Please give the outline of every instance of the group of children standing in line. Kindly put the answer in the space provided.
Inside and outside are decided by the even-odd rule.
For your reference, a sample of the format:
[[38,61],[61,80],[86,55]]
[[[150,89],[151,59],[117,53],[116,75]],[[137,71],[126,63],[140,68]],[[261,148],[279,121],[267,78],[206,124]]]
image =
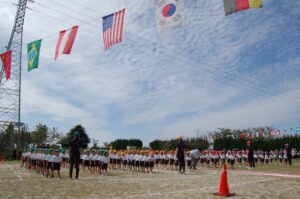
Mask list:
[[[175,150],[165,151],[141,150],[123,150],[125,151],[111,150],[108,152],[96,152],[96,150],[85,150],[80,159],[80,165],[81,169],[90,171],[93,174],[107,175],[108,168],[114,170],[124,170],[148,173],[152,173],[154,169],[159,170],[178,170],[178,161]],[[61,153],[57,150],[34,150],[22,154],[22,167],[35,171],[51,178],[55,176],[55,172],[60,178],[60,171],[61,167],[65,168],[69,167],[69,156],[68,152]],[[247,166],[247,150],[235,151],[228,150],[226,153],[222,151],[209,150],[201,151],[203,152],[192,150],[195,152],[186,151],[185,156],[185,163],[188,170],[192,170],[192,162],[200,162],[201,167],[213,168],[217,168],[221,165],[226,162],[233,168],[236,164],[240,167],[243,166]],[[284,150],[277,150],[273,151],[254,151],[254,160],[261,165],[270,165],[274,163],[282,165],[283,162],[288,163],[286,151]],[[293,152],[293,157],[300,157],[300,153]]]
[[[51,177],[51,178],[55,177],[56,172],[58,177],[61,177],[60,171],[62,166],[64,168],[69,166],[69,157],[68,153],[60,153],[59,150],[47,150],[41,149],[43,150],[32,150],[31,152],[27,152],[22,154],[22,162],[21,167],[25,167],[29,170],[34,171],[43,175],[47,177]],[[81,159],[81,167],[84,169],[88,168],[94,174],[99,173],[97,174],[107,175],[107,172],[109,160],[108,153],[106,152],[101,155],[93,156],[93,151],[87,163],[86,159],[86,155],[81,156],[86,160]]]
[[33,150],[30,152],[26,152],[22,154],[22,162],[21,167],[24,167],[30,170],[35,171],[44,175],[47,177],[54,177],[55,171],[57,172],[58,177],[61,177],[60,172],[62,159],[59,150]]
[[[207,167],[219,167],[221,161],[223,163],[226,162],[230,165],[230,168],[234,168],[236,164],[240,167],[249,165],[248,164],[248,155],[246,150],[235,151],[229,150],[225,153],[222,151],[204,151],[199,157],[201,165],[203,166],[207,165]],[[282,163],[284,162],[286,166],[288,163],[288,159],[287,152],[284,150],[279,150],[271,151],[273,150],[269,151],[254,151],[254,159],[255,163],[262,166],[266,166],[274,164],[280,165],[284,164]],[[294,150],[293,157],[296,158],[298,153]],[[299,156],[300,158],[300,154],[299,152]]]

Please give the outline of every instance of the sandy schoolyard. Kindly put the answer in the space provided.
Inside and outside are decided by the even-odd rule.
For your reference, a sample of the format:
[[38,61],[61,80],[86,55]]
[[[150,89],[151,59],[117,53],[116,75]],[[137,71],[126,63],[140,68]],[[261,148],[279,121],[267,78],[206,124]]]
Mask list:
[[[217,193],[221,174],[221,169],[215,169],[199,168],[195,171],[192,171],[185,174],[180,174],[175,171],[159,170],[152,174],[137,173],[125,171],[110,171],[108,176],[94,176],[87,171],[80,171],[80,180],[72,180],[68,179],[68,169],[62,169],[62,178],[48,179],[40,174],[37,174],[24,168],[20,168],[20,162],[0,162],[0,198],[3,199],[51,199],[71,198],[96,199],[119,199],[134,198],[138,199],[149,198],[165,198],[169,199],[178,198],[221,198],[212,195],[213,191]],[[250,198],[265,199],[270,198],[274,199],[279,198],[300,198],[300,162],[297,160],[292,168],[284,166],[277,166],[259,167],[254,170],[240,169],[228,170],[228,180],[230,191],[237,194],[232,198]]]

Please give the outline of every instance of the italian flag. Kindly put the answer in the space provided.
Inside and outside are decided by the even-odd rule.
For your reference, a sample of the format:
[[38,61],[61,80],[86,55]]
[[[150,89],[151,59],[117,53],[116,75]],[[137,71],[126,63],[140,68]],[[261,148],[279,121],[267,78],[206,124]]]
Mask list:
[[225,14],[226,16],[231,14],[237,12],[253,8],[261,8],[262,6],[262,0],[223,0],[224,4],[224,8]]

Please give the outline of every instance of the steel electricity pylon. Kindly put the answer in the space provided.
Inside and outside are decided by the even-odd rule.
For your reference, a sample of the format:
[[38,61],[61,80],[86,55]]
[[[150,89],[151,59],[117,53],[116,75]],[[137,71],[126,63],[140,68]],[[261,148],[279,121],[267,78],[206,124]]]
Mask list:
[[20,129],[23,128],[23,123],[21,123],[21,76],[22,54],[22,43],[23,29],[26,9],[28,0],[19,0],[17,6],[17,10],[13,27],[9,41],[7,47],[6,45],[7,50],[12,50],[12,55],[11,78],[7,81],[5,80],[4,73],[4,69],[1,65],[0,78],[0,132],[5,130],[9,124],[13,124],[15,128],[20,132]]

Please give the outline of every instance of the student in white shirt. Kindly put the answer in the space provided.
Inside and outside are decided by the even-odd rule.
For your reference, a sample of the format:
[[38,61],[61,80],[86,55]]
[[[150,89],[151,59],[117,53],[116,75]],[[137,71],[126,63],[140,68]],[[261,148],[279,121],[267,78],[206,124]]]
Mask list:
[[47,164],[46,171],[46,176],[48,177],[50,175],[50,171],[52,171],[52,155],[54,155],[52,151],[50,150],[49,150],[45,158],[46,164]]
[[60,174],[61,163],[62,159],[59,155],[59,151],[57,149],[54,153],[54,155],[52,157],[52,173],[51,178],[55,177],[54,176],[54,171],[57,171],[58,175],[58,177],[61,177]]
[[106,152],[105,152],[103,157],[102,160],[102,175],[106,176],[107,174],[108,162],[109,164],[110,158],[108,157],[108,153]]
[[95,156],[95,152],[94,148],[91,152],[90,156],[89,154],[90,166],[90,170],[92,174],[95,174],[95,159],[94,161]]
[[122,170],[127,170],[128,168],[128,161],[129,155],[126,153],[122,153],[121,160],[122,158]]
[[192,162],[191,161],[192,159],[190,155],[190,152],[187,152],[185,159],[187,163],[187,167],[190,171],[192,168]]
[[82,157],[83,161],[83,165],[84,165],[83,169],[86,170],[86,169],[90,170],[90,163],[89,152],[86,151]]
[[102,174],[101,170],[102,166],[102,159],[103,157],[100,152],[99,152],[96,160],[98,169],[98,174],[102,175],[100,174]]
[[150,171],[148,172],[152,173],[153,171],[154,165],[156,161],[155,155],[154,155],[152,151],[149,156],[149,163]]

